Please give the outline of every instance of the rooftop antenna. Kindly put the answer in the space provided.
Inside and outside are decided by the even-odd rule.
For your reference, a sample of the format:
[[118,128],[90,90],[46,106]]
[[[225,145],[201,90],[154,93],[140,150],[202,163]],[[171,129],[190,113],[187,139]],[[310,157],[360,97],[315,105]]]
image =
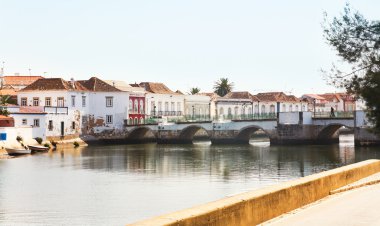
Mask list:
[[31,76],[31,68],[29,68],[29,76]]
[[1,77],[5,76],[4,75],[4,67],[5,63],[6,62],[2,61],[1,73]]

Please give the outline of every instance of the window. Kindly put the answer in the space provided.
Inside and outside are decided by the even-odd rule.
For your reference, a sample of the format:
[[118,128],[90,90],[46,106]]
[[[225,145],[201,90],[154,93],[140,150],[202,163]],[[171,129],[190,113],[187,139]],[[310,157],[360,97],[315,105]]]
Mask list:
[[151,111],[153,111],[154,113],[155,109],[155,101],[151,101]]
[[219,111],[220,114],[218,115],[223,115],[224,113],[224,109],[221,107]]
[[86,96],[82,96],[82,107],[86,107]]
[[51,120],[49,120],[48,125],[48,130],[51,131],[53,130],[53,121]]
[[158,103],[158,111],[162,111],[162,102],[160,100]]
[[298,105],[295,105],[295,111],[298,112],[299,110],[299,109]]
[[142,100],[140,100],[140,106],[139,107],[140,111],[139,111],[142,115],[144,112],[144,101]]
[[57,106],[60,107],[64,107],[64,97],[58,97],[57,100]]
[[266,113],[266,109],[265,105],[262,105],[261,109],[261,113],[265,114]]
[[106,107],[113,107],[113,97],[106,97]]
[[27,125],[27,119],[22,119],[22,125]]
[[87,122],[87,116],[82,116],[82,125],[86,124]]
[[132,113],[133,111],[133,101],[131,98],[129,101],[129,112]]
[[257,114],[259,113],[259,105],[255,105],[254,107],[256,115]]
[[137,125],[138,125],[138,118],[135,118],[134,120],[134,124]]
[[284,103],[282,106],[282,109],[283,107],[282,112],[286,112],[286,105]]
[[21,98],[21,106],[27,106],[27,99],[28,98],[25,97]]
[[106,115],[106,124],[113,124],[113,116],[111,115]]
[[289,112],[293,112],[293,106],[291,104],[289,107]]
[[237,105],[234,109],[234,115],[237,116],[238,114],[238,109]]
[[171,102],[171,111],[175,111],[175,102]]
[[165,111],[169,111],[169,103],[167,102],[165,102]]
[[45,106],[51,106],[51,97],[46,97],[45,100]]
[[270,113],[275,113],[275,106],[274,105],[270,105]]
[[177,111],[181,111],[181,103],[179,102],[177,102]]
[[228,111],[228,115],[231,116],[232,114],[232,110],[229,106]]
[[134,101],[134,113],[138,113],[138,101],[136,98]]
[[33,97],[33,106],[39,106],[39,98],[37,97]]
[[71,96],[71,106],[74,107],[75,107],[75,100],[76,96]]
[[39,119],[34,119],[33,126],[35,127],[39,127],[40,126],[40,122]]

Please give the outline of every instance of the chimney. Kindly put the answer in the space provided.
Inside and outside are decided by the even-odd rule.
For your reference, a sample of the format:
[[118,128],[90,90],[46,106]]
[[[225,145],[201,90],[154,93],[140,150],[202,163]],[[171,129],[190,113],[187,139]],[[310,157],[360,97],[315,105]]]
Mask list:
[[70,82],[72,89],[75,89],[75,81],[73,77],[72,79],[71,77]]

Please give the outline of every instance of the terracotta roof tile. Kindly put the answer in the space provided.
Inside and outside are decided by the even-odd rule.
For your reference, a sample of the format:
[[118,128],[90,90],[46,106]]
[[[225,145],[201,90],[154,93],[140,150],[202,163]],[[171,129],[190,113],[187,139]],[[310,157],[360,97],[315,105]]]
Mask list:
[[255,96],[261,100],[259,101],[274,102],[298,102],[299,100],[298,98],[293,95],[286,95],[285,93],[281,92],[268,92],[264,93],[259,93]]
[[78,91],[86,91],[87,89],[77,81],[74,82],[74,86],[71,85],[71,81],[70,83],[66,81],[61,78],[42,78],[44,79],[40,79],[29,85],[23,89],[19,90],[22,91],[33,91],[40,90],[38,91],[57,90]]
[[39,107],[33,106],[20,106],[19,110],[20,111],[15,113],[28,114],[28,113],[31,114],[37,114],[46,113],[43,108],[44,107],[37,106]]
[[97,92],[120,92],[122,91],[100,79],[95,77],[92,77],[88,80],[84,80],[78,81],[81,85],[87,89],[87,90]]
[[16,96],[17,94],[15,89],[0,89],[0,95],[3,95]]
[[176,93],[171,90],[165,85],[162,83],[144,82],[143,82],[139,84],[140,86],[145,88],[145,90],[152,93],[163,94],[177,94],[178,96],[178,93]]
[[18,76],[14,75],[16,76],[4,76],[4,82],[6,85],[21,86],[26,86],[31,84],[37,80],[44,78],[41,76]]

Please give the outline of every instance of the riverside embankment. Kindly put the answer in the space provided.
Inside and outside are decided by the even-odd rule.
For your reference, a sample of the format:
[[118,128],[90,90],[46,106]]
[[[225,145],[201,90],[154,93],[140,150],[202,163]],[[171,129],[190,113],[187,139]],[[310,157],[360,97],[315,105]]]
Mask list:
[[255,225],[259,224],[290,211],[319,200],[329,195],[332,191],[371,175],[380,172],[380,160],[368,160],[362,162],[319,173],[277,185],[241,194],[184,210],[160,216],[150,219],[132,224],[136,226],[159,225],[174,225],[179,226],[198,225],[216,225],[220,226],[243,225]]

